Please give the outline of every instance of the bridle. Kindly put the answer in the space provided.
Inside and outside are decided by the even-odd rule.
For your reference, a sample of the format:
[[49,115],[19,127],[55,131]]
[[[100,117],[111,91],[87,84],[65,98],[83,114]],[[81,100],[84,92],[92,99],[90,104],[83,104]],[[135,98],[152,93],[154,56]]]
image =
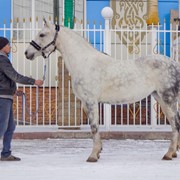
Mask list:
[[[36,50],[41,52],[43,57],[45,58],[43,59],[49,59],[50,54],[56,50],[56,44],[55,46],[56,42],[57,36],[60,29],[60,26],[59,25],[55,25],[55,29],[56,31],[53,41],[52,41],[44,47],[43,48],[39,46],[36,42],[32,40],[30,43]],[[39,95],[39,91],[38,93],[39,89],[37,85],[36,92],[36,108],[35,112],[31,113],[33,112],[30,112],[30,111],[27,104],[26,95],[27,94],[23,93],[22,98],[23,98],[22,103],[22,107],[24,107],[25,105],[26,110],[30,117],[31,116],[36,116],[38,114],[39,108],[39,104],[38,106],[39,102],[38,99]],[[44,50],[48,48],[50,45],[54,45],[54,49],[46,56],[44,52]],[[43,81],[45,81],[46,77],[46,64],[45,62],[44,69]],[[24,109],[23,110],[24,112]]]
[[[43,57],[46,59],[47,58],[51,55],[50,54],[56,50],[56,45],[55,45],[58,33],[60,29],[60,26],[59,25],[55,25],[55,29],[56,31],[53,41],[52,41],[44,47],[43,48],[39,46],[36,42],[32,40],[30,43],[36,50],[41,52]],[[44,52],[44,50],[46,50],[50,45],[54,45],[54,49],[46,56]]]

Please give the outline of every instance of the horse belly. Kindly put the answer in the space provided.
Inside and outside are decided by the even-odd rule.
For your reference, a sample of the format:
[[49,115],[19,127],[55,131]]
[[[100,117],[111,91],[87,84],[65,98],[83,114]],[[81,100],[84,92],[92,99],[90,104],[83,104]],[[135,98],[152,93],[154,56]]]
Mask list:
[[123,86],[118,89],[117,87],[113,87],[109,88],[104,91],[103,91],[102,95],[100,99],[101,102],[113,104],[120,104],[133,103],[138,101],[146,97],[152,93],[155,89],[153,86],[148,86],[145,82],[144,86],[143,84],[134,84],[127,87],[128,86]]

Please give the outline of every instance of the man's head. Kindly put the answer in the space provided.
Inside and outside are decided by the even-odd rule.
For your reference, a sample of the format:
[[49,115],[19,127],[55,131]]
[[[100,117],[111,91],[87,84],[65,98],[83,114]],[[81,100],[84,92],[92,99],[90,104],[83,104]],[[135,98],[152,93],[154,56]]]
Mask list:
[[4,37],[0,37],[0,51],[5,52],[3,53],[9,54],[10,53],[10,49],[9,40],[8,39]]

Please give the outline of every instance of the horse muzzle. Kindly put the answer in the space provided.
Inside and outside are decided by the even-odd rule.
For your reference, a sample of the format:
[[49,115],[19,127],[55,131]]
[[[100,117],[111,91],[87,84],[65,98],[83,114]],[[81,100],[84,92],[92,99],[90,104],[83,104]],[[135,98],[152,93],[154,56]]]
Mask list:
[[33,60],[34,58],[34,53],[28,53],[27,49],[25,52],[25,54],[26,58],[30,60]]

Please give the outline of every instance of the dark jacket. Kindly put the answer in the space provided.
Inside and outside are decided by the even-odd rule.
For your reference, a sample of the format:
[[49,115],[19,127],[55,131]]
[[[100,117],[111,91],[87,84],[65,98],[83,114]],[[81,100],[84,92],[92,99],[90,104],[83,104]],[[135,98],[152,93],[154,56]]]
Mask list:
[[16,82],[18,83],[25,84],[34,85],[35,81],[35,79],[31,78],[21,75],[18,73],[16,71],[13,67],[10,61],[6,56],[2,55],[0,55],[0,95],[14,95],[16,91]]

